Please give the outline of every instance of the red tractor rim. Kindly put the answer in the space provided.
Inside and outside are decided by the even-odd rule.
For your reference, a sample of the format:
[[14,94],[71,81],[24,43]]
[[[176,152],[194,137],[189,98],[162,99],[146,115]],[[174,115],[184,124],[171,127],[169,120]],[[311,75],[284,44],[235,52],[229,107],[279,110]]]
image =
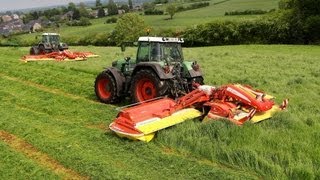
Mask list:
[[142,79],[138,81],[136,88],[136,96],[139,102],[143,101],[148,100],[156,97],[156,88],[154,84],[148,79]]
[[107,79],[101,79],[100,81],[99,79],[98,86],[98,90],[101,98],[104,99],[108,99],[111,95],[109,84],[109,80]]

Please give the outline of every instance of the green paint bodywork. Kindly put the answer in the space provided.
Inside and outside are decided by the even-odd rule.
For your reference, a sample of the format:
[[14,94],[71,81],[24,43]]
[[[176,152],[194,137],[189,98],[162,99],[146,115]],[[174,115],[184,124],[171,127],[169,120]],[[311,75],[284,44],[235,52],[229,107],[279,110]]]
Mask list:
[[[118,69],[125,75],[130,75],[132,72],[136,63],[135,59],[131,59],[129,62],[129,64],[125,64],[128,63],[123,59],[115,61],[112,63],[112,67],[114,67]],[[180,64],[182,64],[183,70],[183,77],[190,77],[189,70],[192,70],[192,66],[193,62],[189,61],[184,61]],[[165,66],[165,62],[162,61],[156,62],[163,67]]]

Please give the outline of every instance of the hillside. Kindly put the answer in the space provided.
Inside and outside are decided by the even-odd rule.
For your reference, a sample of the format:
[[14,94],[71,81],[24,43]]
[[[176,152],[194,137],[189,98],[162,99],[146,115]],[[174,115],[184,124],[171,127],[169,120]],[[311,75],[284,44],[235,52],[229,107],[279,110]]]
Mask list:
[[[222,3],[216,4],[222,0],[210,0],[210,6],[203,8],[181,12],[175,14],[173,20],[165,20],[170,16],[168,15],[147,16],[143,15],[141,17],[145,20],[146,24],[154,29],[154,31],[158,31],[162,29],[167,29],[172,28],[176,30],[180,30],[188,27],[192,27],[196,25],[213,21],[232,20],[254,19],[261,16],[256,15],[238,16],[224,16],[224,13],[228,11],[242,10],[255,9],[268,10],[272,9],[276,9],[278,5],[278,0],[230,0]],[[85,36],[92,37],[100,33],[104,33],[111,32],[115,26],[115,24],[105,24],[105,22],[109,17],[104,18],[91,20],[92,25],[87,27],[72,27],[64,25],[57,29],[49,29],[46,31],[53,31],[58,32],[62,35],[62,39],[64,38],[69,40],[78,39]],[[26,42],[36,42],[35,38],[36,34],[26,34],[15,36],[19,41]],[[165,7],[160,6],[156,8],[164,9]],[[144,12],[139,12],[140,15]]]
[[[280,113],[271,119],[257,124],[246,123],[242,128],[221,120],[205,124],[194,120],[160,131],[154,141],[146,143],[122,139],[106,129],[117,113],[115,108],[122,105],[107,105],[99,103],[96,99],[93,88],[95,76],[106,66],[110,65],[113,60],[135,55],[135,48],[129,48],[127,52],[121,53],[118,47],[95,47],[89,46],[90,50],[102,56],[82,62],[43,62],[23,63],[18,60],[21,56],[28,53],[28,48],[0,48],[1,57],[0,66],[0,114],[0,179],[36,179],[45,177],[52,178],[134,179],[306,179],[320,178],[320,147],[318,142],[320,135],[319,113],[320,71],[320,46],[254,45],[237,46],[206,47],[200,48],[187,48],[184,52],[186,59],[198,60],[205,74],[205,83],[212,85],[218,85],[235,82],[246,83],[270,93],[275,96],[278,103],[284,98],[290,98],[288,111]],[[87,50],[88,47],[73,47],[72,49]]]

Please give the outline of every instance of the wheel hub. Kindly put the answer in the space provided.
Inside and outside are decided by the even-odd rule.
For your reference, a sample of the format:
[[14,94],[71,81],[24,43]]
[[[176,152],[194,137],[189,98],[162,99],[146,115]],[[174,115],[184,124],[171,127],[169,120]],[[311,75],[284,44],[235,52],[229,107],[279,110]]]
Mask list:
[[110,88],[109,81],[107,79],[103,79],[99,81],[98,85],[98,89],[101,97],[105,99],[109,98],[111,94],[110,92]]
[[138,83],[136,91],[137,99],[138,97],[139,101],[143,101],[157,97],[156,96],[156,89],[154,84],[148,79],[143,79],[138,82]]

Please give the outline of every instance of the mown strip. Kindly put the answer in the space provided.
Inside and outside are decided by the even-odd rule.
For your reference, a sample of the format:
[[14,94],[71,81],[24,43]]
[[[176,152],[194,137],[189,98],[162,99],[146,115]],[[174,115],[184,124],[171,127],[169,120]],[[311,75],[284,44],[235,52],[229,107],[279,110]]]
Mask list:
[[22,153],[17,151],[9,146],[4,142],[0,139],[0,179],[22,179],[21,176],[24,179],[37,179],[41,178],[46,177],[46,179],[57,179],[60,177],[52,171],[46,168],[41,166],[31,159],[26,156]]
[[0,131],[0,139],[10,146],[12,148],[19,152],[21,152],[42,166],[43,166],[49,169],[60,176],[66,179],[88,179],[90,178],[81,175],[71,169],[66,168],[54,159],[53,159],[46,154],[38,150],[34,147],[26,142],[22,139],[8,132],[1,130]]
[[48,92],[54,94],[59,94],[69,98],[77,100],[78,99],[85,100],[91,103],[100,104],[101,104],[100,102],[92,100],[92,99],[85,98],[81,96],[79,96],[65,92],[59,89],[53,88],[48,87],[31,81],[23,80],[22,80],[18,78],[9,76],[3,73],[0,73],[0,76],[9,80],[14,81],[15,81],[24,85],[34,87],[46,92]]

